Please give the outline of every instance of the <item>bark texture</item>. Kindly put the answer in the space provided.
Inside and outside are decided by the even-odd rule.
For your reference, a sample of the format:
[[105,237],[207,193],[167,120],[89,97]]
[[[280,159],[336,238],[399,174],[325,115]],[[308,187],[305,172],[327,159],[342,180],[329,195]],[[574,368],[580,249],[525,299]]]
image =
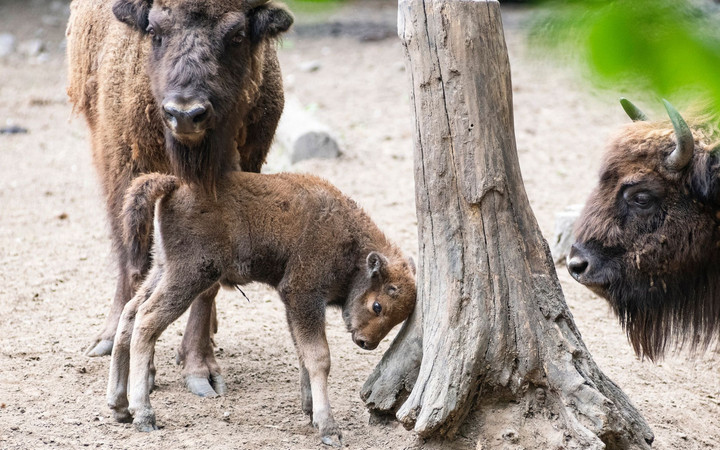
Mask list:
[[422,437],[453,437],[468,420],[481,420],[478,441],[490,442],[481,429],[490,420],[484,412],[493,407],[515,427],[503,439],[535,448],[648,448],[653,438],[651,430],[623,392],[599,370],[584,345],[565,302],[548,249],[527,200],[517,158],[514,134],[510,72],[498,1],[475,0],[399,0],[399,34],[405,46],[408,71],[411,77],[415,127],[415,173],[419,242],[418,301],[416,310],[363,388],[361,395],[374,414],[391,414]]

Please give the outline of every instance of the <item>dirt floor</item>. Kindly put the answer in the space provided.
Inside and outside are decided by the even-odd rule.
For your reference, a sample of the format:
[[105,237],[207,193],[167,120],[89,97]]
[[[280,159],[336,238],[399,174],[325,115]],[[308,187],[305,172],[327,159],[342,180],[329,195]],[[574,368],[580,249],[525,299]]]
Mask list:
[[[28,132],[0,135],[0,449],[69,448],[320,448],[319,438],[300,409],[297,362],[280,303],[273,291],[256,285],[245,290],[250,302],[237,293],[222,292],[218,300],[220,327],[217,353],[230,387],[227,397],[203,400],[186,392],[174,357],[186,319],[182,318],[162,335],[156,354],[158,389],[152,397],[161,431],[145,434],[113,421],[104,399],[109,358],[86,358],[81,352],[103,323],[114,288],[114,271],[98,184],[91,164],[87,130],[82,119],[73,117],[65,94],[64,33],[68,1],[1,0],[0,33],[11,33],[17,42],[12,53],[0,58],[0,128],[16,125]],[[286,36],[280,54],[287,92],[297,97],[340,135],[343,155],[336,160],[304,161],[291,169],[325,176],[364,206],[377,223],[410,254],[417,254],[409,90],[401,43],[393,36],[396,2],[366,0],[301,18],[299,30]],[[560,64],[532,55],[523,38],[524,9],[505,8],[504,19],[513,72],[516,136],[527,192],[544,234],[551,237],[555,213],[570,204],[581,203],[593,186],[603,146],[611,132],[627,121],[616,100],[623,92],[594,93]],[[629,395],[654,430],[657,450],[720,448],[720,356],[712,351],[695,358],[674,354],[658,365],[638,360],[605,303],[572,280],[563,268],[557,269],[568,302],[585,342],[600,367]],[[422,448],[423,442],[397,424],[368,425],[369,416],[357,392],[392,340],[390,335],[376,351],[364,352],[352,343],[336,310],[328,316],[328,331],[333,359],[329,393],[347,448]],[[477,448],[519,448],[502,440],[500,428]],[[350,25],[307,26],[319,17],[326,22],[345,21]],[[460,439],[447,448],[475,448]]]

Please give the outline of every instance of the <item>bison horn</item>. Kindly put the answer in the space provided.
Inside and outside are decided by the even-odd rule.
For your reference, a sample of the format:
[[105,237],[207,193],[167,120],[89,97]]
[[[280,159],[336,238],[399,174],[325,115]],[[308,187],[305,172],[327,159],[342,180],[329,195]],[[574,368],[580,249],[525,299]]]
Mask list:
[[621,105],[629,117],[634,121],[649,121],[649,117],[630,101],[623,97],[620,100]]
[[685,168],[692,159],[694,150],[694,138],[688,125],[678,112],[668,101],[663,99],[664,104],[674,128],[677,145],[670,155],[666,158],[666,166],[672,170],[679,171]]
[[255,8],[263,5],[269,2],[271,0],[247,0],[247,4],[251,7],[249,8]]

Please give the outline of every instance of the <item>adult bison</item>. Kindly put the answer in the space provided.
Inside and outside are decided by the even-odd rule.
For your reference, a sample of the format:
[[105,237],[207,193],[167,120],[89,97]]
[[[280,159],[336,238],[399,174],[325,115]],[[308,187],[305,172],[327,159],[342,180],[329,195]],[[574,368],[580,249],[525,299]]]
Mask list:
[[665,100],[670,121],[652,122],[631,103],[623,99],[623,106],[634,121],[611,142],[601,169],[599,184],[589,198],[576,227],[577,242],[573,246],[568,259],[568,269],[574,278],[607,300],[619,317],[637,354],[654,360],[662,356],[670,342],[691,348],[707,346],[720,327],[720,182],[720,136],[717,129],[702,120],[690,127],[675,109]]
[[[275,49],[276,38],[291,26],[293,18],[285,8],[265,0],[74,0],[68,26],[69,96],[76,110],[84,115],[90,129],[94,165],[98,171],[105,198],[119,274],[115,296],[103,329],[87,350],[87,355],[96,356],[109,354],[120,315],[124,306],[132,296],[150,265],[149,254],[140,255],[145,262],[139,271],[127,264],[135,249],[123,247],[120,215],[125,191],[135,177],[144,172],[172,173],[211,192],[218,177],[226,171],[239,169],[259,172],[272,140],[284,102],[280,70]],[[212,349],[211,330],[215,327],[214,300],[216,289],[211,289],[198,298],[193,306],[178,356],[190,390],[201,396],[223,394],[225,386]]]

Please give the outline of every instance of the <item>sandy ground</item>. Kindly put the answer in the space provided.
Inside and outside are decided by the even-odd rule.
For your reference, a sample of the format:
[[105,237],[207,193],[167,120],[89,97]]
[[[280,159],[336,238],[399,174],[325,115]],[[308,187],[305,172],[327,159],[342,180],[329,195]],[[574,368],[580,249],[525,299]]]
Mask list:
[[[229,395],[220,399],[199,399],[186,392],[173,358],[186,320],[180,319],[161,336],[156,355],[159,388],[152,396],[161,430],[150,434],[137,433],[130,426],[113,422],[104,400],[109,358],[86,358],[81,351],[103,322],[114,288],[114,273],[103,209],[90,157],[87,131],[81,118],[72,119],[66,96],[63,35],[67,2],[4,0],[0,4],[0,33],[13,33],[19,49],[0,61],[0,127],[15,124],[29,129],[27,134],[0,135],[0,449],[60,448],[319,448],[319,439],[300,409],[296,355],[285,324],[283,307],[274,292],[257,285],[245,290],[252,302],[235,293],[223,292],[218,299],[220,325],[217,354],[229,384]],[[365,42],[352,35],[329,36],[322,33],[294,33],[286,37],[280,55],[288,90],[339,133],[344,155],[333,161],[306,161],[292,168],[324,176],[361,203],[386,232],[412,255],[417,253],[412,160],[412,133],[403,50],[397,38]],[[581,203],[593,185],[604,143],[615,128],[627,121],[615,100],[621,93],[595,95],[566,69],[530,54],[522,36],[522,23],[529,13],[520,9],[504,9],[504,19],[513,72],[516,131],[520,159],[530,200],[545,236],[551,237],[554,214],[568,204]],[[589,349],[600,367],[629,395],[654,430],[656,449],[720,448],[720,357],[712,351],[695,358],[674,354],[658,365],[637,360],[605,303],[573,281],[561,267],[559,274],[568,303]],[[336,311],[328,316],[328,331],[333,361],[329,393],[348,448],[419,448],[424,443],[398,425],[368,425],[369,416],[358,396],[360,387],[389,344],[390,337],[374,352],[364,352],[352,344]],[[330,20],[361,20],[393,26],[395,2],[364,1],[324,14]],[[515,448],[498,435],[485,440],[483,448]],[[45,50],[36,55],[29,40],[41,38]],[[320,68],[313,72],[302,71],[308,61],[316,61]],[[448,448],[468,448],[468,442],[448,443]]]

